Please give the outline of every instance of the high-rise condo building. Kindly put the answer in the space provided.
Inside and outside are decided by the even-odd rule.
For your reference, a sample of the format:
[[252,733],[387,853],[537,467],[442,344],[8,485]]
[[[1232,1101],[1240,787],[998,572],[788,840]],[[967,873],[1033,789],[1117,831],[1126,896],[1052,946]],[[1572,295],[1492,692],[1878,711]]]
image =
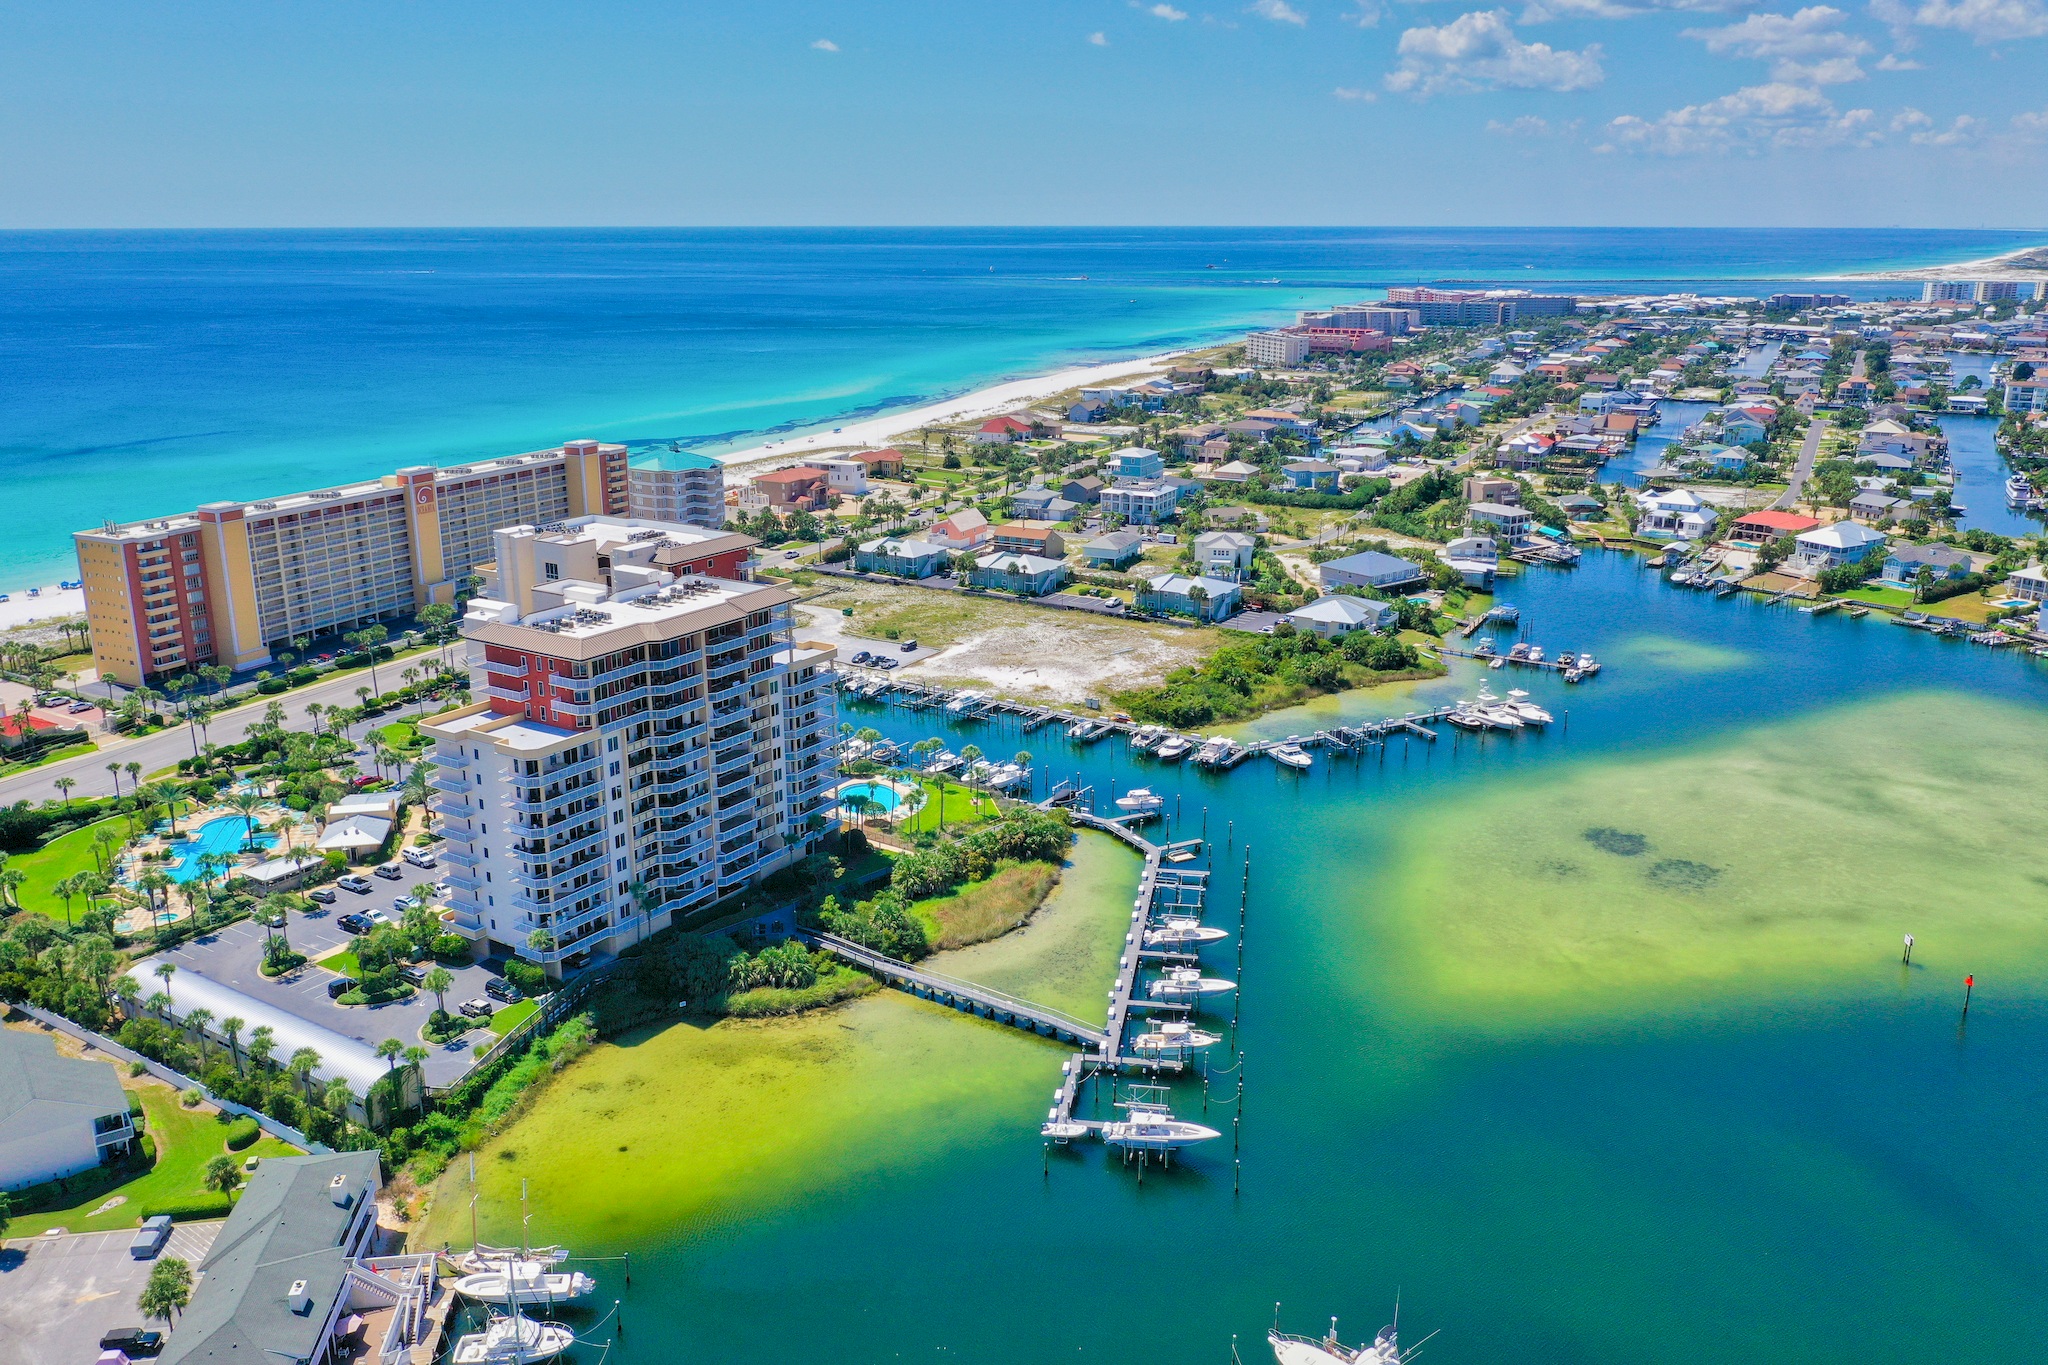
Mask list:
[[[826,665],[833,649],[791,639],[791,594],[773,586],[691,574],[669,579],[647,541],[619,540],[619,524],[596,521],[552,531],[523,527],[505,530],[485,594],[469,603],[464,623],[475,704],[420,723],[434,742],[433,812],[443,835],[453,929],[558,973],[615,952],[811,852],[830,825],[836,700]],[[590,579],[544,577],[549,556],[582,545],[606,566]],[[543,576],[513,578],[512,564],[543,566]]]
[[725,522],[724,465],[712,458],[690,452],[658,451],[633,457],[629,467],[629,503],[632,516],[718,530]]
[[578,439],[555,448],[465,466],[404,468],[374,480],[253,501],[207,503],[192,513],[77,532],[74,538],[100,675],[133,685],[188,668],[219,664],[238,670],[264,666],[291,640],[410,615],[430,603],[452,603],[460,586],[492,554],[492,533],[500,527],[594,514],[626,515],[629,509],[626,448]]

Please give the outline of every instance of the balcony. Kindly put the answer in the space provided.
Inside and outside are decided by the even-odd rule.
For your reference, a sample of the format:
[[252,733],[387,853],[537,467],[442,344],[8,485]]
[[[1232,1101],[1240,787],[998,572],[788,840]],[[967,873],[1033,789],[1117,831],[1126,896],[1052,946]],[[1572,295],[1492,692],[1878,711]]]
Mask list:
[[429,779],[428,785],[432,790],[452,794],[468,793],[476,788],[477,784],[452,773],[437,763],[435,772]]

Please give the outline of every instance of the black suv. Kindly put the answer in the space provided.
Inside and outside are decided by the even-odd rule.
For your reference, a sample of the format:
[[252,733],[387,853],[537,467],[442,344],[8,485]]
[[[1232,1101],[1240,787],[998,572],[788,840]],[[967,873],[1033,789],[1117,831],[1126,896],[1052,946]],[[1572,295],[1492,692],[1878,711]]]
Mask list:
[[351,935],[367,934],[375,927],[372,921],[359,914],[349,913],[337,918],[336,925]]
[[356,979],[346,976],[340,976],[327,984],[327,993],[331,999],[338,999],[343,995],[356,988],[359,984]]
[[501,978],[491,978],[485,985],[485,993],[492,998],[505,1003],[513,1003],[522,998],[519,990],[509,982]]
[[99,1344],[101,1351],[119,1351],[129,1356],[155,1355],[161,1351],[164,1343],[163,1334],[157,1331],[134,1327],[124,1327],[110,1330],[101,1337]]

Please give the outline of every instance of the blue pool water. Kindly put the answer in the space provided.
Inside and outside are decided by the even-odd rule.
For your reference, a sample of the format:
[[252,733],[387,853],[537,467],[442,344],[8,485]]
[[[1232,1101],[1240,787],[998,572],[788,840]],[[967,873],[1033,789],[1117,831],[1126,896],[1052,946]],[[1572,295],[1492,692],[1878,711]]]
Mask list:
[[886,784],[870,782],[858,784],[850,784],[840,789],[837,797],[842,805],[851,797],[864,795],[871,804],[871,810],[891,812],[899,805],[900,797],[896,790]]
[[[247,837],[248,824],[239,814],[213,818],[198,828],[191,839],[181,844],[177,860],[165,869],[174,881],[181,883],[199,878],[202,870],[200,859],[210,853],[237,855],[252,846]],[[252,842],[255,848],[266,849],[276,844],[278,836],[260,831]]]

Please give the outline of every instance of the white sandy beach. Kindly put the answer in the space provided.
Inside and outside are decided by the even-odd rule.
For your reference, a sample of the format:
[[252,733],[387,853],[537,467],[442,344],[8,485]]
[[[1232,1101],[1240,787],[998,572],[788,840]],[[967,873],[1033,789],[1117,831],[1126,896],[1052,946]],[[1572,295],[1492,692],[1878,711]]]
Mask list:
[[1972,261],[1913,269],[1848,273],[1815,277],[1816,280],[1863,281],[1917,281],[1951,279],[1976,279],[1993,277],[2030,280],[2048,278],[2048,246],[2035,246]]
[[44,585],[39,596],[29,597],[25,589],[8,589],[9,600],[0,603],[0,631],[40,620],[81,615],[85,610],[83,589],[62,590],[54,585]]
[[950,400],[847,424],[839,429],[796,435],[714,457],[742,474],[747,466],[784,465],[796,463],[807,455],[834,450],[868,449],[887,445],[891,440],[927,425],[994,416],[1072,388],[1146,376],[1162,371],[1186,351],[1174,351],[1137,359],[1069,368],[1039,376],[997,384]]

